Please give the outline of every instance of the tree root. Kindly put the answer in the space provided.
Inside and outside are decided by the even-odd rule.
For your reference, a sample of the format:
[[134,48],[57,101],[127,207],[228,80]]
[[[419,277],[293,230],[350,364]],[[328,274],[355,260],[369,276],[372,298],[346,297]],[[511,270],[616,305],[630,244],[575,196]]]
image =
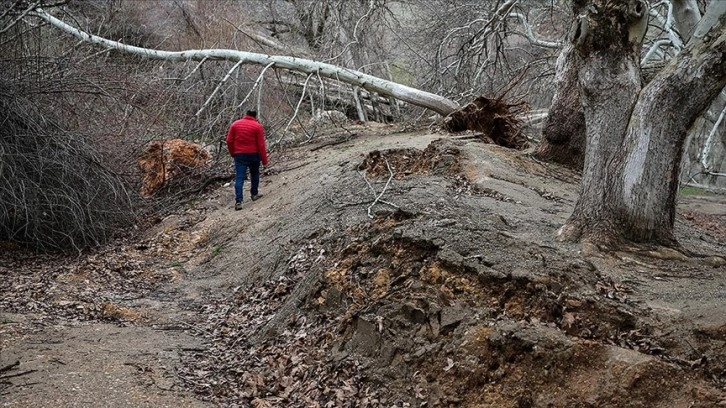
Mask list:
[[521,150],[527,147],[527,142],[521,133],[522,123],[518,116],[519,111],[523,110],[523,105],[510,105],[500,99],[490,98],[482,95],[459,110],[453,112],[444,119],[444,127],[451,132],[460,132],[466,130],[478,131],[482,133],[481,139],[506,147]]

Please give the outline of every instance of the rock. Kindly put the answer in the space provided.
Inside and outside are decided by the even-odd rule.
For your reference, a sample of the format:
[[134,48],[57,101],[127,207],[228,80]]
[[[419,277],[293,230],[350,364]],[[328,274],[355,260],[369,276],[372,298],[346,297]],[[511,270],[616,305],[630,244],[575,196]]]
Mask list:
[[466,318],[469,312],[462,304],[461,302],[454,302],[451,306],[442,308],[441,312],[440,325],[442,329],[451,329],[457,326],[460,322]]
[[354,333],[351,339],[346,345],[346,349],[358,354],[365,356],[373,356],[378,353],[380,345],[380,335],[377,330],[378,326],[375,322],[371,322],[362,318],[356,318],[353,324]]

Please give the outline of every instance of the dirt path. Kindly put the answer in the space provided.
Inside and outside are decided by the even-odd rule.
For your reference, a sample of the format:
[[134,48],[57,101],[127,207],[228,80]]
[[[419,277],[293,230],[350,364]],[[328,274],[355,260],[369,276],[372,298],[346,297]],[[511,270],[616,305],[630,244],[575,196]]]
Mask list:
[[[725,401],[726,367],[726,267],[716,258],[666,260],[627,254],[583,257],[576,245],[556,243],[552,236],[569,214],[577,195],[577,176],[566,170],[534,161],[519,153],[467,139],[435,142],[443,136],[419,133],[381,135],[386,129],[360,129],[357,138],[312,151],[306,146],[273,156],[273,173],[263,178],[262,199],[233,212],[231,186],[222,187],[133,240],[84,259],[59,260],[16,277],[20,262],[0,261],[0,272],[9,279],[0,288],[0,368],[19,360],[20,365],[0,375],[23,374],[0,382],[0,406],[206,406],[210,405],[309,406],[325,402],[363,406],[400,406],[404,404],[506,406],[620,405],[623,401],[654,406],[714,406]],[[701,254],[724,254],[726,247],[724,197],[687,197],[679,209],[678,234],[685,246]]]
[[[41,295],[42,302],[20,297],[0,311],[0,368],[20,362],[8,375],[18,375],[0,386],[0,407],[87,407],[94,406],[125,407],[208,406],[181,389],[175,372],[180,364],[179,352],[205,349],[194,325],[203,318],[197,309],[205,297],[230,291],[252,278],[252,274],[262,268],[252,254],[268,252],[260,248],[260,239],[267,230],[286,231],[288,241],[296,240],[301,232],[296,230],[292,219],[280,220],[279,213],[294,214],[295,208],[306,207],[303,191],[310,191],[310,174],[322,183],[330,182],[330,166],[337,166],[339,157],[328,155],[326,151],[310,154],[303,149],[299,152],[289,152],[275,167],[275,174],[263,178],[262,189],[268,196],[256,203],[247,200],[244,211],[231,211],[233,188],[228,186],[212,193],[192,208],[168,217],[156,227],[139,238],[141,245],[121,244],[117,251],[135,260],[145,259],[142,274],[163,275],[164,284],[131,296],[133,300],[115,300],[126,297],[123,293],[112,293],[110,302],[99,300],[83,301],[79,293],[98,290],[102,282],[85,281],[89,265],[66,260],[48,259],[51,264],[33,271],[33,276],[27,276],[3,288],[3,294],[10,295],[16,287],[36,286],[55,275],[55,283]],[[363,145],[351,143],[337,155],[356,161],[368,150],[396,146],[424,146],[439,136],[408,135],[392,142],[383,138],[371,138]],[[19,265],[13,262],[3,265],[3,272],[10,276]],[[71,312],[72,320],[63,319],[68,309],[79,308],[79,313]],[[116,288],[108,288],[120,292],[127,288],[123,283]],[[27,297],[38,297],[37,291],[27,291]],[[26,313],[6,312],[15,307]],[[255,248],[246,252],[236,250],[251,246]],[[159,259],[152,258],[155,249],[160,253]],[[63,293],[69,286],[73,286],[67,296]],[[31,313],[40,306],[42,313]],[[278,244],[278,248],[284,250],[286,245]]]
[[178,351],[199,346],[199,341],[185,334],[162,332],[146,327],[121,327],[110,324],[97,323],[89,325],[49,327],[40,333],[24,337],[17,345],[3,351],[3,361],[21,361],[20,372],[29,372],[13,380],[13,385],[3,397],[1,405],[9,407],[158,407],[203,406],[207,405],[173,389],[177,380],[173,374],[175,366],[179,363]]

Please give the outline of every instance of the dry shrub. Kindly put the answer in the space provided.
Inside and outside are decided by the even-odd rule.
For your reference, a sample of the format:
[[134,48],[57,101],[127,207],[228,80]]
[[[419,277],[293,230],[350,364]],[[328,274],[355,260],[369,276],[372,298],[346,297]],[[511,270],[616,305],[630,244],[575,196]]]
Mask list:
[[64,130],[32,101],[24,97],[7,82],[0,82],[0,240],[8,240],[43,250],[59,250],[76,249],[103,244],[107,241],[115,227],[130,222],[133,216],[130,198],[120,178],[104,166],[102,159],[92,146],[82,138]]

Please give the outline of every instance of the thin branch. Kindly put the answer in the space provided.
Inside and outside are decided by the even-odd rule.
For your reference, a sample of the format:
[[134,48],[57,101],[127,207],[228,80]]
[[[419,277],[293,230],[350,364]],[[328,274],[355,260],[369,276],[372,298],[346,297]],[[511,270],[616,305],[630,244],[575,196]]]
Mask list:
[[209,58],[204,57],[197,65],[186,77],[182,78],[165,78],[163,79],[172,80],[178,80],[185,81],[189,79]]
[[242,61],[240,61],[233,66],[221,80],[217,86],[202,106],[196,113],[195,116],[199,117],[199,116],[209,104],[214,97],[221,88],[221,87],[230,77],[237,69],[241,64],[242,66]]
[[297,104],[294,112],[292,116],[288,122],[285,128],[282,132],[282,136],[275,142],[273,146],[279,144],[282,140],[289,129],[290,126],[296,117],[299,111],[301,105],[305,97],[307,86],[308,83],[313,74],[311,72],[307,77],[304,83],[303,88],[300,99]]
[[2,19],[4,18],[18,6],[20,5],[20,3],[24,0],[16,0],[14,4],[6,8],[4,12],[0,15],[0,19]]
[[[671,41],[676,52],[680,51],[683,47],[683,42],[677,32],[673,28],[673,7],[670,1],[662,1],[651,8],[650,15],[656,18],[656,19],[662,26],[664,31],[667,33],[668,37]],[[661,14],[655,10],[661,5],[665,5],[667,8],[666,17],[665,20]]]
[[548,48],[553,48],[557,49],[562,47],[563,43],[560,41],[549,41],[538,38],[534,33],[531,25],[528,20],[526,16],[518,12],[513,12],[508,14],[510,15],[508,16],[518,18],[525,29],[525,37],[533,44],[541,47]]
[[715,137],[718,130],[718,128],[726,115],[726,105],[721,112],[718,118],[714,124],[707,138],[702,151],[701,152],[701,164],[705,170],[710,171],[710,167],[708,164],[708,157],[715,141]]
[[[394,173],[387,159],[384,157],[385,162],[389,173],[389,177],[383,189],[380,193],[376,195],[375,200],[368,206],[367,210],[367,214],[370,219],[374,218],[371,212],[372,209],[380,200],[382,203],[381,198],[386,191],[392,180],[394,176]],[[364,178],[372,190],[371,185],[365,177]],[[391,203],[386,203],[389,204]]]
[[274,63],[269,63],[269,64],[265,66],[258,76],[255,82],[250,90],[243,100],[235,107],[238,109],[244,105],[247,101],[251,95],[257,88],[260,84],[263,81],[266,70],[274,65]]
[[20,361],[19,360],[15,360],[14,362],[2,367],[0,367],[0,373],[2,373],[10,370],[20,365]]
[[9,24],[0,30],[0,34],[1,34],[7,31],[14,26],[21,20],[27,16],[29,14],[35,9],[37,8],[42,1],[43,0],[37,0],[35,3],[30,6],[25,10]]
[[[363,179],[366,183],[370,191],[374,194],[374,198],[377,194],[374,188],[370,182],[365,176],[365,172],[361,171],[358,173],[360,173]],[[397,205],[387,201],[379,199],[378,202],[388,205],[397,209],[401,208]]]
[[268,38],[261,35],[255,33],[251,33],[238,26],[228,19],[223,16],[223,20],[225,21],[245,36],[259,44],[265,45],[274,48],[275,50],[282,51],[284,50],[284,46]]
[[651,48],[647,52],[640,62],[641,66],[646,64],[660,48],[661,46],[668,45],[673,46],[672,40],[668,39],[660,39],[652,44]]

